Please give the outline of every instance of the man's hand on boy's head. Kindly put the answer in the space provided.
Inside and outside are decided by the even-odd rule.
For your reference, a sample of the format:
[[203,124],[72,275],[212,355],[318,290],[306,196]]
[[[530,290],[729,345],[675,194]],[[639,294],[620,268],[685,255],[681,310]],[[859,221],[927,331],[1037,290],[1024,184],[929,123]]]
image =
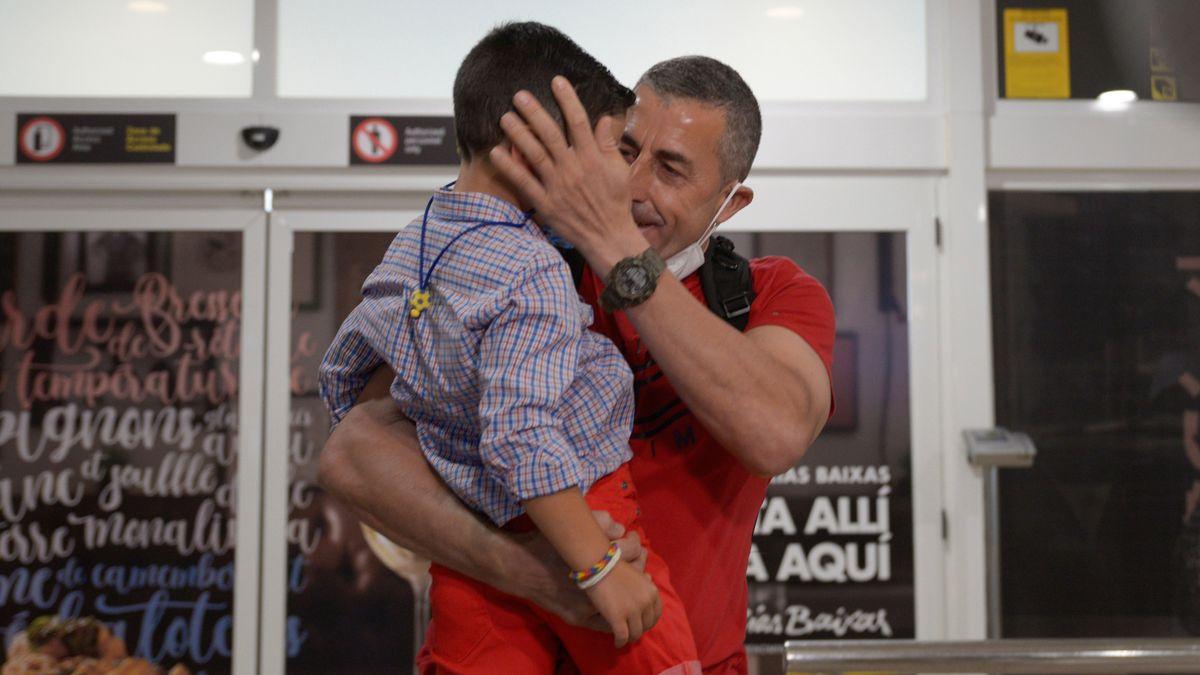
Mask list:
[[536,210],[540,222],[578,248],[596,272],[602,276],[618,261],[641,253],[650,246],[638,230],[630,212],[629,167],[618,148],[618,137],[622,131],[611,116],[602,117],[593,130],[588,116],[569,81],[560,76],[554,79],[552,89],[563,114],[570,137],[570,144],[559,125],[527,91],[518,92],[513,99],[517,112],[506,113],[499,122],[511,143],[522,154],[530,169],[517,161],[502,147],[495,148],[489,156],[497,169]]

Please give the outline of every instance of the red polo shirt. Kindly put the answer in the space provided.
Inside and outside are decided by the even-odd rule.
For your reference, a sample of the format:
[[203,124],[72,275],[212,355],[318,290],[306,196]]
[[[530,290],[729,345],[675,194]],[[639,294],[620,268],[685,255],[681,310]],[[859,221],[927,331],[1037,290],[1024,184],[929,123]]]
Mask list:
[[[634,328],[623,313],[606,314],[597,306],[601,283],[589,267],[579,288],[583,299],[592,304],[595,314],[593,329],[611,338],[629,362],[635,377],[636,414],[631,440],[634,456],[631,467],[650,544],[667,561],[674,586],[683,601],[696,640],[699,657],[706,672],[745,672],[744,638],[747,603],[746,568],[754,525],[769,480],[749,474],[732,454],[718,444],[681,401],[669,381],[642,344]],[[750,261],[755,295],[746,331],[769,324],[791,329],[814,349],[828,369],[831,365],[835,331],[834,308],[824,288],[788,258],[766,257]],[[698,301],[704,302],[697,273],[682,282]]]

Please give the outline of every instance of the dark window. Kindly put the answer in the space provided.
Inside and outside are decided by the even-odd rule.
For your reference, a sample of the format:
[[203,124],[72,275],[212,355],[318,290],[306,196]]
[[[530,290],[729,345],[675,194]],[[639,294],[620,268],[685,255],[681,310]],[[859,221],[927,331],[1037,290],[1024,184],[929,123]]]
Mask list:
[[991,264],[997,424],[1029,433],[1040,449],[1034,468],[1004,470],[1001,475],[1003,637],[1150,636],[1200,634],[1200,507],[1200,451],[1194,425],[1200,414],[1200,193],[1006,193],[991,194]]

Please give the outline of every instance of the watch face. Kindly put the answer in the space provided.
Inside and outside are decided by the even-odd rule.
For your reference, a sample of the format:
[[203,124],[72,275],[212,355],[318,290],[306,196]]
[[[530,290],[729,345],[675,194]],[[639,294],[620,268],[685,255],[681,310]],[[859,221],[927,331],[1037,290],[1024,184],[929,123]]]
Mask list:
[[624,294],[634,296],[642,292],[648,287],[650,282],[649,275],[646,269],[639,265],[630,265],[620,270],[617,277],[619,290]]

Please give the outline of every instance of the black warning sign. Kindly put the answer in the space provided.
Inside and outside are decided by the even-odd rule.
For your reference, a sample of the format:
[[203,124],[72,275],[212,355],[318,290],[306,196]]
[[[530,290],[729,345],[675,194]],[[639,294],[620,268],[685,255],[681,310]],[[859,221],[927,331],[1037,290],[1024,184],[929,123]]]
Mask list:
[[371,164],[380,165],[455,165],[459,164],[452,116],[351,116],[350,121],[350,164],[355,165]]
[[17,124],[16,163],[21,164],[50,163],[175,163],[176,117],[172,114],[82,114],[24,113],[18,115]]

